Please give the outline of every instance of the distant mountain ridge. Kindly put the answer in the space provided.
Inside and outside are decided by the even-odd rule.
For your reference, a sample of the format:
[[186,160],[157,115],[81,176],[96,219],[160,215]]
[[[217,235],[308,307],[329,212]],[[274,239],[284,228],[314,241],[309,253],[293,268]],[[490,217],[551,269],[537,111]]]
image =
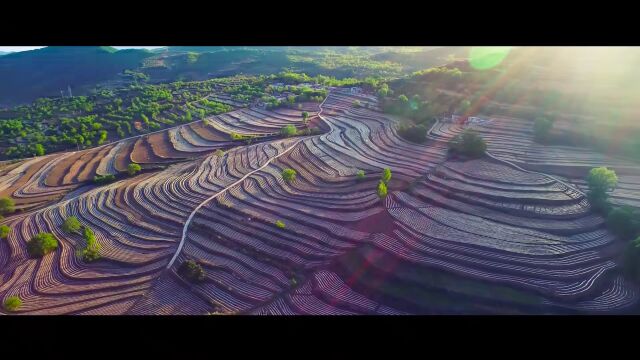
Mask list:
[[118,50],[112,47],[101,46],[97,47],[80,46],[62,47],[52,46],[34,50],[11,53],[0,57],[0,104],[12,104],[28,102],[42,96],[59,96],[61,91],[69,86],[79,94],[86,88],[93,87],[99,82],[116,78],[123,70],[137,68],[144,59],[154,54],[147,49],[132,49]]

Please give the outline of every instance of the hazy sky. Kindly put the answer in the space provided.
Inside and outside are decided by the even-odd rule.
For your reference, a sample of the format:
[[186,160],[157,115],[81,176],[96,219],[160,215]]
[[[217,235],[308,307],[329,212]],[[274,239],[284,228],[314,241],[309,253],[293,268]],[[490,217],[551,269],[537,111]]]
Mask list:
[[[14,52],[32,50],[44,47],[45,46],[0,46],[0,51],[9,52]],[[143,48],[152,49],[159,48],[162,46],[114,46],[115,48],[120,49],[139,48]]]

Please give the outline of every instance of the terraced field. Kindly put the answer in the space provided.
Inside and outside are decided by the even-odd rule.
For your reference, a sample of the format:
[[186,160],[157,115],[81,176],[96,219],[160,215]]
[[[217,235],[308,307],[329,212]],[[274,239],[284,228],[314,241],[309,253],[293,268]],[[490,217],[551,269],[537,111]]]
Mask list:
[[[425,145],[404,142],[395,131],[395,120],[377,111],[376,98],[334,90],[321,106],[318,121],[324,131],[321,135],[284,138],[275,136],[284,124],[303,126],[299,110],[242,109],[163,132],[79,153],[55,155],[5,167],[0,184],[1,194],[10,194],[27,206],[42,208],[24,211],[3,221],[13,229],[6,242],[0,241],[0,299],[19,294],[24,304],[17,313],[28,314],[312,314],[607,313],[626,312],[638,301],[638,288],[620,276],[618,262],[621,244],[605,229],[602,218],[592,212],[584,195],[569,182],[519,168],[502,160],[512,161],[524,168],[539,161],[562,172],[572,155],[567,151],[564,165],[559,155],[521,151],[515,143],[529,141],[531,132],[524,122],[496,122],[481,129],[495,158],[489,157],[471,161],[446,160],[446,143],[463,128],[449,123],[437,123]],[[93,229],[103,249],[103,259],[87,265],[74,254],[82,237],[61,232],[60,225],[71,214]],[[84,191],[77,191],[79,181],[93,174],[121,173],[129,160],[160,169]],[[25,241],[40,231],[53,232],[61,241],[59,250],[41,259],[29,259]],[[206,272],[205,280],[194,285],[178,275],[178,267],[187,260],[197,260]],[[375,190],[383,168],[392,169],[389,195],[381,202]],[[259,142],[248,144],[230,141],[229,133],[258,135]],[[286,183],[280,174],[285,167],[297,170],[295,180]],[[625,162],[604,158],[607,166],[625,168]],[[220,157],[212,153],[217,148],[230,149]],[[355,179],[358,169],[366,173],[364,180]],[[592,166],[593,159],[586,158],[583,166]],[[279,220],[285,224],[284,229],[273,225]],[[366,106],[353,108],[356,99]],[[50,200],[67,193],[62,201]]]

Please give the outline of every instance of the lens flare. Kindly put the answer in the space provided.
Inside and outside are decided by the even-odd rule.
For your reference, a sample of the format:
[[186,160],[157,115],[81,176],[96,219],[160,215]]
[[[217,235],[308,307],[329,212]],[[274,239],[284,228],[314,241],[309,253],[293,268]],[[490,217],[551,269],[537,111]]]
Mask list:
[[483,70],[490,69],[500,64],[506,57],[509,53],[512,47],[473,47],[470,51],[469,58],[469,62],[472,67],[477,70]]

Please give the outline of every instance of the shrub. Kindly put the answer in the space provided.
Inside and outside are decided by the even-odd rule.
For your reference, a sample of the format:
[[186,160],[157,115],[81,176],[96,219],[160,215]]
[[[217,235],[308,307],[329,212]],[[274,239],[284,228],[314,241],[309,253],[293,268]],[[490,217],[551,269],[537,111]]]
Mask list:
[[354,107],[358,108],[362,106],[361,102],[359,100],[355,100],[353,103],[353,107]]
[[605,167],[599,167],[591,169],[591,170],[587,178],[587,182],[590,190],[600,192],[606,192],[614,190],[617,185],[618,179],[616,174],[614,170],[611,170]]
[[285,137],[289,137],[294,136],[297,134],[297,130],[295,126],[290,124],[285,126],[281,129],[281,135]]
[[22,304],[22,303],[21,299],[17,296],[12,296],[7,298],[4,302],[4,308],[6,311],[13,312],[19,309]]
[[309,115],[310,114],[306,111],[304,111],[303,113],[302,111],[302,116],[304,124],[305,123],[307,123]]
[[0,215],[4,215],[15,212],[15,203],[13,199],[9,197],[3,197],[1,198],[0,199]]
[[0,239],[6,239],[8,236],[10,232],[10,227],[6,225],[2,225],[1,227],[0,225]]
[[178,274],[190,282],[195,283],[201,282],[205,280],[205,273],[200,264],[193,260],[187,260],[181,264],[178,270]]
[[280,229],[284,229],[286,226],[284,222],[280,220],[277,220],[275,223],[276,227],[278,227]]
[[116,179],[114,175],[110,174],[102,176],[100,175],[96,175],[93,180],[94,183],[99,185],[106,184],[113,182]]
[[356,179],[359,181],[361,181],[365,179],[365,172],[362,170],[358,170],[356,174]]
[[220,150],[222,149],[217,149],[214,153],[215,156],[220,157],[224,156],[224,151]]
[[391,180],[392,174],[390,168],[385,168],[383,171],[381,178],[381,181],[385,183],[386,185]]
[[29,240],[27,244],[27,249],[30,256],[35,257],[41,257],[50,253],[58,248],[58,242],[54,235],[50,233],[45,233],[43,232],[36,235]]
[[281,174],[283,178],[286,182],[290,182],[294,180],[296,176],[297,172],[295,170],[288,168],[287,168],[283,170]]
[[449,149],[454,153],[456,153],[473,158],[481,157],[485,152],[487,147],[485,142],[480,135],[476,132],[470,129],[466,129],[463,133],[455,136],[449,143]]
[[62,226],[62,230],[67,233],[78,233],[82,226],[77,217],[73,216],[66,218]]
[[387,195],[388,189],[387,191],[387,186],[384,181],[380,180],[380,181],[377,188],[377,192],[378,196],[382,199],[384,199]]
[[631,207],[627,206],[613,209],[607,216],[607,227],[616,235],[625,240],[631,239],[633,237],[640,231],[640,214]]
[[425,125],[421,124],[416,125],[404,122],[398,125],[397,130],[400,137],[411,142],[418,143],[422,143],[426,142],[428,129]]
[[129,176],[133,176],[137,173],[141,171],[142,169],[140,165],[136,163],[130,163],[127,168],[127,173],[128,171]]
[[605,167],[591,168],[591,170],[587,178],[587,183],[589,188],[587,197],[592,207],[597,211],[604,213],[608,213],[610,209],[610,206],[608,202],[608,192],[612,191],[617,185],[618,180],[616,172]]
[[83,235],[85,240],[85,247],[80,251],[80,255],[84,260],[88,262],[92,262],[99,259],[102,256],[100,255],[101,245],[97,241],[94,233],[89,227],[85,227]]

